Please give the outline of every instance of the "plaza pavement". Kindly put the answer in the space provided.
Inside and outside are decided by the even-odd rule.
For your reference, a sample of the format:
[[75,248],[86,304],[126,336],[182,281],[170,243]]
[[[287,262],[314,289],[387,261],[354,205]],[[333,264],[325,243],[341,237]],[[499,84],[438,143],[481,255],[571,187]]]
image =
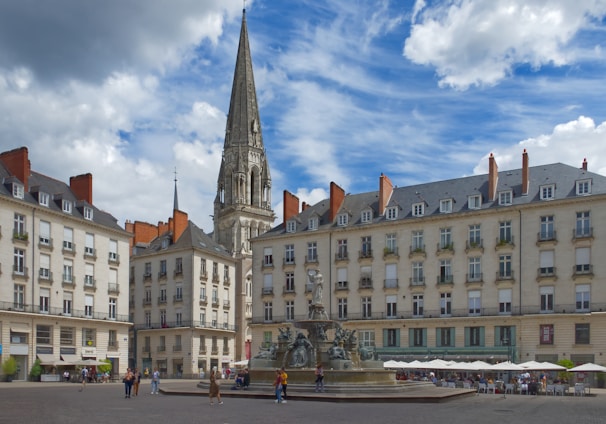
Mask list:
[[[122,383],[88,384],[82,392],[77,391],[81,385],[70,383],[40,383],[24,382],[0,383],[0,423],[48,424],[61,423],[95,424],[100,423],[149,423],[153,422],[174,423],[307,423],[370,423],[374,424],[429,423],[466,424],[480,422],[510,423],[595,424],[606,422],[606,390],[593,388],[591,397],[511,395],[472,394],[467,391],[460,396],[442,398],[444,393],[463,389],[436,388],[423,393],[424,397],[438,396],[442,399],[437,404],[403,399],[378,402],[365,398],[363,393],[344,395],[350,398],[348,402],[336,398],[334,393],[292,392],[287,404],[274,404],[271,388],[252,389],[248,391],[231,391],[231,382],[222,386],[224,404],[210,406],[206,392],[198,387],[198,380],[164,380],[160,383],[161,395],[150,395],[150,381],[143,381],[138,397],[125,398]],[[390,397],[391,393],[373,394],[378,399]]]

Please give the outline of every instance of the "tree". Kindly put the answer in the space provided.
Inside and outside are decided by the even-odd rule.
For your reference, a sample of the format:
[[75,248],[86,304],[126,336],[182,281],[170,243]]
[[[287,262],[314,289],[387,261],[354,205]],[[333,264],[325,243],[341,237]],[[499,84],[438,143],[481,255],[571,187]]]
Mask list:
[[[558,361],[557,360],[557,364],[565,367],[568,369],[573,368],[575,365],[571,360],[567,359],[562,359]],[[559,372],[558,373],[558,377],[561,381],[562,380],[570,381],[572,376],[570,372],[566,371],[561,371]]]
[[98,365],[97,368],[99,372],[103,373],[103,374],[112,370],[112,364],[110,360],[108,359],[102,359],[101,362],[104,362],[108,365]]
[[43,371],[43,367],[41,366],[40,361],[39,359],[36,359],[30,371],[30,380],[35,381],[39,381],[40,377]]
[[8,381],[12,381],[13,376],[17,373],[18,367],[17,361],[16,361],[14,357],[11,356],[2,362],[2,369],[3,373],[7,380]]

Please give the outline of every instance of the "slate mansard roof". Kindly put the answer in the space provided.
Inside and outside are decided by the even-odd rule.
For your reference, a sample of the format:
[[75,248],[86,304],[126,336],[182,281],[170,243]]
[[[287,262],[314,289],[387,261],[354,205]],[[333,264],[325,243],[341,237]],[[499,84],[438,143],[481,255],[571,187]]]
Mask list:
[[[554,195],[551,201],[583,197],[576,192],[577,182],[589,180],[591,188],[590,196],[606,194],[606,177],[586,170],[559,163],[529,167],[529,183],[527,195],[522,195],[522,169],[499,171],[494,200],[489,199],[489,179],[487,174],[459,178],[404,187],[394,187],[385,210],[394,206],[398,208],[397,218],[389,220],[391,222],[414,220],[448,214],[440,212],[440,201],[451,199],[452,210],[450,214],[520,206],[547,201],[541,199],[541,188],[550,185],[554,186]],[[333,221],[329,221],[330,207],[330,199],[325,199],[307,208],[288,220],[296,220],[296,234],[308,231],[309,220],[315,216],[318,218],[317,230],[325,230],[338,227],[337,218],[340,214],[347,213],[349,217],[346,227],[360,226],[388,221],[386,214],[379,215],[379,191],[357,194],[347,194],[337,212]],[[286,233],[285,225],[281,224],[258,238],[261,239]],[[511,205],[499,205],[499,192],[512,191]],[[469,196],[481,195],[481,208],[470,209],[468,204]],[[422,217],[413,216],[413,204],[423,203],[425,210]],[[372,221],[361,223],[361,215],[364,210],[372,211]]]

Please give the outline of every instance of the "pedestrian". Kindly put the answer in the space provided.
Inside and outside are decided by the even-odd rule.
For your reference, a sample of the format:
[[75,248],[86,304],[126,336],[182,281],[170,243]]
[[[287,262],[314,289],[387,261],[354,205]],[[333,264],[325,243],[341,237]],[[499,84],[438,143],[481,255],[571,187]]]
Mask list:
[[243,382],[243,390],[247,390],[250,384],[250,376],[248,368],[246,368],[244,369]]
[[134,374],[133,385],[134,392],[134,396],[138,396],[139,387],[141,379],[141,374],[138,369],[139,368],[135,368]]
[[283,402],[286,403],[287,395],[288,375],[285,370],[285,367],[282,367],[280,371],[281,371],[281,375],[282,393]]
[[134,375],[130,368],[127,368],[127,370],[125,376],[124,375],[123,381],[125,389],[125,398],[130,398],[134,381]]
[[210,405],[213,406],[213,398],[216,397],[219,405],[223,404],[221,397],[219,384],[217,383],[217,379],[220,378],[220,373],[216,368],[211,370],[210,374],[209,397]]
[[80,392],[83,391],[86,386],[86,383],[88,375],[88,369],[84,366],[81,371],[81,376],[82,382],[81,386],[79,390]]
[[282,396],[281,398],[282,390],[282,374],[280,369],[276,369],[276,376],[273,385],[275,389],[275,397],[276,395],[275,403],[280,404],[278,403],[282,403]]
[[160,380],[160,374],[157,367],[153,370],[152,377],[151,385],[152,389],[151,394],[158,394],[158,388]]
[[323,368],[321,363],[318,363],[316,367],[315,374],[316,379],[315,380],[315,392],[324,392],[324,382],[323,384],[324,373]]

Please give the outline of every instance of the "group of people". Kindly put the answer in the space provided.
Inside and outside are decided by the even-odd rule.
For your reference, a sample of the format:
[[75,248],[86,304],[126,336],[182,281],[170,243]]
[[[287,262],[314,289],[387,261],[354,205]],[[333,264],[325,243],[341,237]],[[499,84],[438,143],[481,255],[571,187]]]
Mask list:
[[[125,394],[125,398],[131,398],[132,394],[133,395],[138,397],[141,380],[143,374],[136,368],[132,369],[127,367],[127,370],[123,377],[122,381],[124,385]],[[152,374],[151,385],[151,394],[158,394],[158,387],[160,379],[160,374],[157,368],[155,368]],[[146,368],[146,375],[150,374]]]

